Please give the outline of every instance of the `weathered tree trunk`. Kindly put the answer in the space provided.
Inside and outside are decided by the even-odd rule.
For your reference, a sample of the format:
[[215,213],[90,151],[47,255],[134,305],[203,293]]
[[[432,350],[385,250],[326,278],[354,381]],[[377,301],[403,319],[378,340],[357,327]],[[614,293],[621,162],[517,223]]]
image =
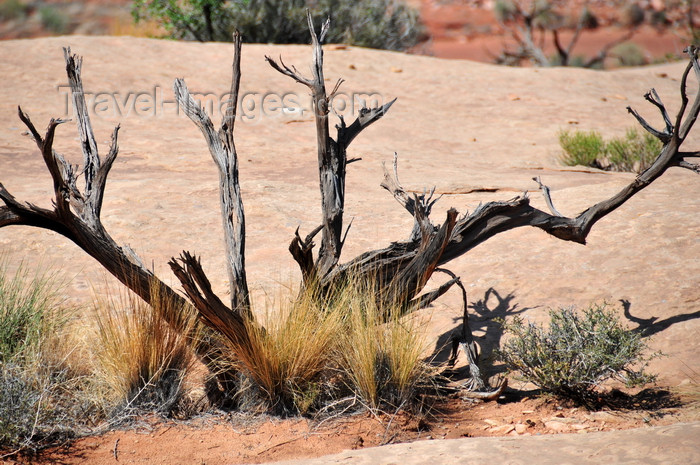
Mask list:
[[[234,141],[234,130],[241,73],[240,72],[241,38],[237,31],[233,36],[234,54],[230,95],[221,128],[216,131],[210,118],[191,96],[183,79],[176,79],[174,85],[175,96],[180,106],[188,117],[199,127],[207,143],[213,160],[219,171],[219,186],[221,211],[227,255],[227,267],[229,278],[232,311],[243,314],[247,318],[251,318],[250,301],[245,268],[245,221],[238,174],[238,161]],[[177,260],[171,260],[170,265],[177,267]]]
[[311,35],[313,55],[312,66],[313,74],[312,78],[306,78],[300,75],[296,68],[286,66],[281,59],[279,64],[269,57],[265,58],[273,68],[311,89],[314,116],[316,121],[317,151],[321,197],[322,220],[320,228],[322,235],[318,256],[312,267],[310,258],[313,234],[303,242],[297,234],[289,248],[300,266],[307,282],[325,279],[338,263],[344,242],[343,229],[343,217],[345,201],[345,180],[347,164],[356,160],[347,160],[347,148],[357,135],[365,128],[382,117],[396,100],[376,108],[362,108],[358,117],[349,127],[341,116],[336,139],[331,138],[329,131],[329,105],[344,80],[339,79],[330,94],[326,93],[323,69],[323,55],[322,44],[330,24],[330,18],[322,25],[320,33],[316,33],[310,12],[307,11],[307,21]]

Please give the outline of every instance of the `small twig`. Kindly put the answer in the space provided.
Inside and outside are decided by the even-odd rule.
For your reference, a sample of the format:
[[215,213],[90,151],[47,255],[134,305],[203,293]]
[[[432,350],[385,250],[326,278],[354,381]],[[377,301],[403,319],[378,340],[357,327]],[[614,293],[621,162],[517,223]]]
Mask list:
[[356,404],[357,400],[357,395],[353,396],[350,396],[340,399],[329,404],[322,408],[316,415],[317,418],[320,415],[325,411],[331,410],[334,406],[347,401],[352,401],[347,407],[343,408],[340,412],[330,415],[317,423],[312,429],[319,429],[321,425],[327,421],[337,418],[341,417]]
[[672,136],[663,132],[659,131],[651,126],[638,112],[629,106],[627,108],[628,112],[633,115],[640,125],[648,132],[660,140],[664,143],[666,143],[670,140]]
[[386,438],[388,433],[395,418],[401,410],[406,402],[404,399],[392,415],[385,429],[385,432],[379,445],[381,446],[385,445],[389,443],[395,439],[396,434],[392,435],[388,441]]
[[688,162],[684,160],[680,160],[677,165],[682,168],[688,169],[698,174],[700,174],[700,165]]
[[548,207],[553,214],[554,215],[560,217],[564,217],[554,206],[552,201],[549,187],[543,184],[539,176],[532,178],[532,179],[537,182],[542,192]]
[[661,99],[656,90],[653,88],[643,96],[647,101],[651,103],[658,108],[661,113],[665,123],[666,127],[666,133],[671,134],[673,130],[673,125],[669,115]]
[[276,448],[296,441],[303,438],[300,435],[299,437],[293,438],[274,445],[264,450],[259,452],[257,455],[259,456]]

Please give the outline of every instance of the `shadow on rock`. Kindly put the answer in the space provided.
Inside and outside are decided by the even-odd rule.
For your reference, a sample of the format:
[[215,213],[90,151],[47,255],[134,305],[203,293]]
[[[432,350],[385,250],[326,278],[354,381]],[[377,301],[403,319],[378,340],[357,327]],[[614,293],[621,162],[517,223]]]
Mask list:
[[[499,347],[504,330],[497,320],[507,318],[524,312],[534,307],[519,308],[515,301],[515,294],[511,292],[504,296],[497,290],[490,287],[481,298],[468,305],[468,323],[472,333],[481,331],[485,334],[474,337],[480,349],[480,355],[479,359],[486,376],[490,376],[504,372],[504,367],[493,367],[490,362],[494,356],[494,350]],[[446,364],[450,356],[452,338],[463,334],[463,316],[453,318],[454,323],[459,323],[454,329],[444,332],[438,339],[432,354],[428,359],[431,363],[439,365]],[[453,374],[452,379],[462,379],[461,372]],[[466,370],[464,374],[466,376],[469,370]]]
[[641,318],[633,316],[630,311],[631,305],[630,301],[622,299],[620,301],[623,307],[625,317],[630,321],[639,325],[632,330],[639,333],[644,337],[648,337],[665,330],[675,324],[694,319],[700,318],[700,311],[672,316],[661,320],[657,317]]

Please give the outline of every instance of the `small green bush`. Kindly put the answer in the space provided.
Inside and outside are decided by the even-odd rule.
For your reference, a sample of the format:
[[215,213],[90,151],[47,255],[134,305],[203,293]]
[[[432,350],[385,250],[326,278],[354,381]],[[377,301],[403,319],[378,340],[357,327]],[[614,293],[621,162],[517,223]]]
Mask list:
[[583,9],[579,17],[579,21],[583,28],[589,30],[593,30],[598,28],[599,24],[599,20],[591,10],[587,6],[583,8]]
[[[516,316],[510,323],[504,323],[504,330],[512,336],[498,353],[500,359],[504,361],[510,369],[519,371],[523,378],[544,390],[559,396],[585,402],[601,384],[610,379],[617,379],[626,383],[628,387],[644,385],[654,380],[654,376],[644,372],[650,358],[644,356],[647,347],[640,334],[624,328],[615,313],[604,305],[595,305],[580,314],[570,307],[550,312],[550,323],[548,329],[532,323],[526,323]],[[633,366],[641,366],[637,371]]]
[[558,138],[563,151],[561,158],[562,163],[569,166],[583,165],[611,171],[619,171],[640,173],[648,168],[659,155],[663,145],[657,138],[646,132],[641,133],[635,129],[629,129],[624,138],[616,138],[606,142],[600,134],[596,131],[585,132],[581,131],[572,132],[568,131],[560,131]]
[[514,20],[517,16],[517,9],[515,5],[512,0],[496,0],[493,5],[493,12],[496,20],[502,23],[508,22]]
[[619,66],[628,67],[643,66],[649,63],[642,48],[636,44],[631,42],[624,42],[612,48],[610,52],[610,56],[617,59]]
[[65,329],[70,319],[70,311],[59,297],[60,282],[52,275],[31,275],[22,266],[11,276],[4,261],[0,258],[0,449],[35,450],[63,438],[75,435],[81,428],[81,423],[91,421],[100,415],[88,391],[87,376],[72,368],[68,360],[72,348],[68,346]]
[[646,132],[639,133],[636,129],[628,130],[624,139],[615,139],[609,142],[607,146],[609,161],[616,171],[622,171],[641,172],[647,169],[655,160],[658,156],[663,146],[661,142],[654,136]]
[[66,31],[68,23],[68,18],[60,11],[54,7],[49,5],[40,6],[39,12],[42,25],[50,31],[56,34],[62,34]]
[[19,0],[5,0],[0,3],[0,20],[8,21],[16,19],[21,19],[25,17],[27,13],[27,7]]
[[645,11],[639,4],[635,3],[628,3],[621,11],[621,20],[623,25],[627,27],[637,27],[643,24],[645,20]]
[[232,33],[235,29],[240,31],[245,42],[260,43],[309,43],[309,34],[305,16],[307,8],[316,20],[331,15],[332,25],[326,38],[326,43],[345,43],[365,47],[396,50],[404,50],[416,44],[421,33],[421,29],[417,12],[400,0],[360,0],[349,2],[334,0],[231,0],[185,0],[181,2],[170,0],[136,0],[131,12],[136,22],[146,19],[156,20],[168,31],[172,38],[205,41],[231,41]]
[[61,305],[61,300],[58,295],[58,289],[51,277],[38,275],[30,276],[26,269],[20,266],[13,276],[9,275],[4,262],[0,260],[0,362],[7,362],[16,357],[38,349],[44,333],[52,331],[58,323],[54,310]]
[[605,143],[600,133],[596,131],[585,132],[581,131],[572,132],[566,131],[561,131],[558,136],[560,145],[564,151],[562,159],[563,163],[569,166],[581,165],[602,168],[598,163],[598,157],[605,152]]

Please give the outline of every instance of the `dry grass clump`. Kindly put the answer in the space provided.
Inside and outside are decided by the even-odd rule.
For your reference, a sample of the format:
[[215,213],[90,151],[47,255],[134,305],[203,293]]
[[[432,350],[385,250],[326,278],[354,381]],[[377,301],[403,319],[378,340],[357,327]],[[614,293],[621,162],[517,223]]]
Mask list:
[[[93,313],[95,324],[92,346],[94,353],[95,373],[98,382],[103,389],[107,409],[112,420],[117,422],[139,413],[154,412],[167,416],[176,415],[189,408],[184,384],[185,376],[197,360],[192,349],[196,341],[190,339],[190,335],[196,334],[198,325],[196,314],[192,308],[173,308],[171,304],[152,308],[133,294],[124,292],[116,294],[108,294],[105,299],[97,301]],[[177,328],[168,327],[162,317],[166,312],[178,316]],[[157,292],[155,285],[153,291]]]
[[[250,381],[248,388],[253,390],[266,409],[281,413],[306,413],[316,406],[327,369],[333,363],[334,347],[342,330],[342,315],[335,309],[320,310],[312,291],[300,293],[298,298],[282,298],[275,311],[269,303],[260,324],[250,322],[248,329],[250,336],[248,345],[231,346],[234,364]],[[250,393],[245,393],[244,398],[251,399]]]
[[[181,418],[197,410],[186,380],[197,362],[195,351],[198,341],[213,334],[204,331],[193,307],[180,308],[171,303],[150,307],[132,293],[108,291],[89,311],[67,311],[62,304],[59,289],[51,277],[29,277],[21,271],[12,279],[0,265],[0,449],[37,449],[61,439],[120,425],[150,413]],[[267,305],[264,316],[248,323],[248,337],[237,345],[229,343],[228,366],[239,373],[239,392],[235,394],[239,409],[262,409],[279,414],[308,414],[337,412],[340,404],[343,408],[396,409],[409,406],[420,386],[431,374],[422,359],[426,346],[419,321],[412,316],[401,316],[400,310],[379,307],[368,282],[353,282],[328,295],[314,289],[296,292]]]
[[342,369],[348,380],[348,387],[371,409],[377,409],[385,405],[397,408],[405,405],[414,399],[419,385],[426,381],[430,374],[429,365],[422,360],[427,347],[424,333],[417,318],[411,315],[402,317],[399,309],[381,308],[365,286],[351,288],[343,305],[346,312],[346,327],[338,347],[338,356]]
[[11,275],[5,259],[0,259],[0,448],[18,451],[37,449],[82,432],[86,423],[90,423],[100,416],[99,409],[89,394],[89,377],[85,369],[74,356],[77,343],[70,335],[70,329],[76,310],[67,306],[61,295],[61,280],[50,274],[32,274],[22,265]]
[[352,282],[330,294],[320,295],[316,289],[308,289],[281,300],[287,304],[274,304],[279,310],[271,312],[269,306],[262,320],[249,325],[250,338],[247,343],[231,347],[233,363],[245,379],[239,397],[244,405],[252,405],[283,414],[308,414],[329,410],[329,406],[342,404],[342,399],[355,401],[355,405],[375,409],[385,406],[399,407],[409,404],[415,397],[418,385],[428,377],[428,365],[421,360],[426,348],[423,331],[415,318],[410,316],[401,318],[399,310],[379,308],[369,283]]

